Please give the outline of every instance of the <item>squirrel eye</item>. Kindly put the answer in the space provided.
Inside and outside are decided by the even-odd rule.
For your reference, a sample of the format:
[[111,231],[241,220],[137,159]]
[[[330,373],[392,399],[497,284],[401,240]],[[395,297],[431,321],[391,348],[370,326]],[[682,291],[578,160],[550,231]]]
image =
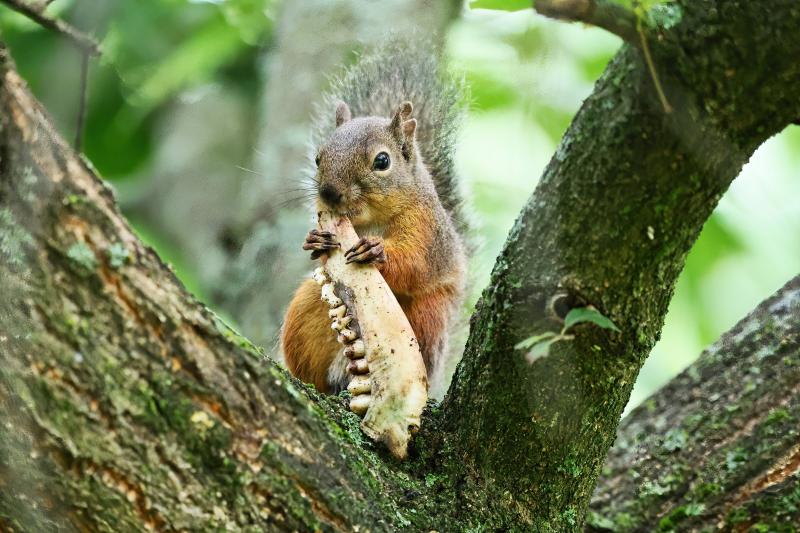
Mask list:
[[383,171],[388,169],[390,165],[390,158],[388,153],[384,152],[381,152],[376,155],[372,165],[373,170]]
[[318,153],[315,157],[315,163],[316,167],[319,167],[320,161],[320,156]]

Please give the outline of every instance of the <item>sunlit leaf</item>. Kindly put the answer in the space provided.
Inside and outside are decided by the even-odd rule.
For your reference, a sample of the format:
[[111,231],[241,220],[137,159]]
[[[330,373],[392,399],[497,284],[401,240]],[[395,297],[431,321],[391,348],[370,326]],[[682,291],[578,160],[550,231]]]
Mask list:
[[620,331],[616,325],[611,320],[600,313],[599,311],[592,307],[581,307],[570,310],[565,318],[565,329],[568,329],[579,323],[590,322],[602,328],[619,332]]
[[548,355],[550,346],[563,338],[559,336],[554,337],[534,344],[526,356],[526,360],[531,364],[537,360]]
[[556,333],[548,331],[544,333],[537,335],[532,336],[516,344],[514,347],[516,350],[527,349],[544,340],[550,338],[555,337]]
[[484,9],[508,11],[517,11],[530,8],[532,7],[532,0],[471,0],[469,5],[471,9]]

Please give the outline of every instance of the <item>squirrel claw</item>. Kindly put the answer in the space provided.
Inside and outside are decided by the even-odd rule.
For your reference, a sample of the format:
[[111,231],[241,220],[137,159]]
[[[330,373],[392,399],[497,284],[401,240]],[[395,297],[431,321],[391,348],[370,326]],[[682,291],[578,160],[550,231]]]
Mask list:
[[311,229],[307,235],[304,243],[302,247],[303,249],[312,251],[311,255],[311,259],[316,259],[330,250],[340,247],[340,243],[335,239],[335,235],[330,232]]
[[371,263],[375,262],[382,263],[386,261],[386,257],[383,242],[376,238],[372,239],[362,237],[356,244],[345,253],[346,263],[358,262],[361,263]]

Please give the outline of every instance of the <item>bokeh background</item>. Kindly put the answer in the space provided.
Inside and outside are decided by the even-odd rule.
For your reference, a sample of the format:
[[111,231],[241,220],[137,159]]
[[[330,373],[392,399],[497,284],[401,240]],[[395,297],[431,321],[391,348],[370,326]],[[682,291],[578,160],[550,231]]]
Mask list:
[[[151,0],[147,2],[55,0],[47,11],[100,38],[105,53],[90,66],[88,118],[84,144],[86,156],[113,186],[123,210],[143,239],[154,247],[195,295],[271,353],[281,316],[293,288],[311,265],[299,246],[311,220],[296,190],[308,164],[308,122],[313,106],[329,77],[390,30],[434,32],[439,35],[451,68],[467,78],[473,98],[458,146],[458,165],[472,212],[479,249],[472,261],[474,302],[487,282],[495,258],[521,206],[525,203],[570,121],[621,41],[598,29],[546,20],[528,10],[509,12],[472,8],[456,0]],[[629,407],[637,404],[694,360],[700,351],[800,269],[800,127],[794,125],[762,145],[709,219],[678,283],[661,338],[640,375]],[[75,137],[80,79],[80,54],[67,41],[0,5],[0,38],[8,44],[19,69],[67,139]]]

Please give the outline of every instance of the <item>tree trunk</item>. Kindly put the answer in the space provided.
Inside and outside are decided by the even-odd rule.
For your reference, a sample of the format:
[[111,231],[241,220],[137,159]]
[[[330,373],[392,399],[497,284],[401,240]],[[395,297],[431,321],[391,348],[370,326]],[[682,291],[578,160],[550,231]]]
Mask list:
[[[800,40],[789,38],[800,26],[800,12],[795,1],[747,2],[685,0],[660,4],[649,13],[644,28],[658,77],[674,112],[666,114],[654,88],[653,78],[639,49],[626,45],[611,62],[569,128],[534,193],[515,223],[472,320],[472,328],[465,352],[441,409],[442,429],[453,467],[465,473],[463,484],[492,487],[465,501],[464,506],[498,508],[502,516],[509,498],[516,503],[514,519],[535,530],[565,530],[579,526],[638,372],[659,335],[675,283],[688,251],[717,202],[756,147],[800,116],[797,88],[800,81]],[[576,327],[573,341],[554,343],[549,355],[529,364],[515,345],[530,336],[560,329],[565,310],[590,304],[621,328],[620,334],[588,324]]]
[[[407,461],[399,464],[361,434],[356,417],[344,410],[344,398],[322,397],[292,379],[184,291],[167,267],[135,237],[91,168],[58,137],[3,51],[0,96],[0,281],[4,298],[0,302],[0,525],[17,530],[95,529],[106,530],[173,529],[280,530],[462,530],[466,529],[573,530],[583,525],[584,513],[637,372],[659,332],[676,276],[703,222],[743,162],[759,143],[800,115],[797,97],[800,13],[794,1],[752,2],[689,0],[660,6],[647,30],[661,79],[676,113],[664,116],[652,88],[652,80],[637,50],[627,47],[616,57],[581,110],[511,234],[473,320],[470,342],[446,400],[428,411]],[[530,335],[561,327],[555,316],[590,302],[622,329],[617,334],[586,324],[576,327],[574,340],[554,344],[550,354],[529,365],[513,344]],[[709,429],[720,440],[742,438],[720,424]],[[608,516],[617,519],[624,508],[609,507]]]
[[714,530],[719,524],[736,531],[792,531],[800,522],[800,362],[800,277],[796,277],[704,352],[693,365],[624,419],[592,501],[590,523],[596,530],[631,531],[681,531]]

